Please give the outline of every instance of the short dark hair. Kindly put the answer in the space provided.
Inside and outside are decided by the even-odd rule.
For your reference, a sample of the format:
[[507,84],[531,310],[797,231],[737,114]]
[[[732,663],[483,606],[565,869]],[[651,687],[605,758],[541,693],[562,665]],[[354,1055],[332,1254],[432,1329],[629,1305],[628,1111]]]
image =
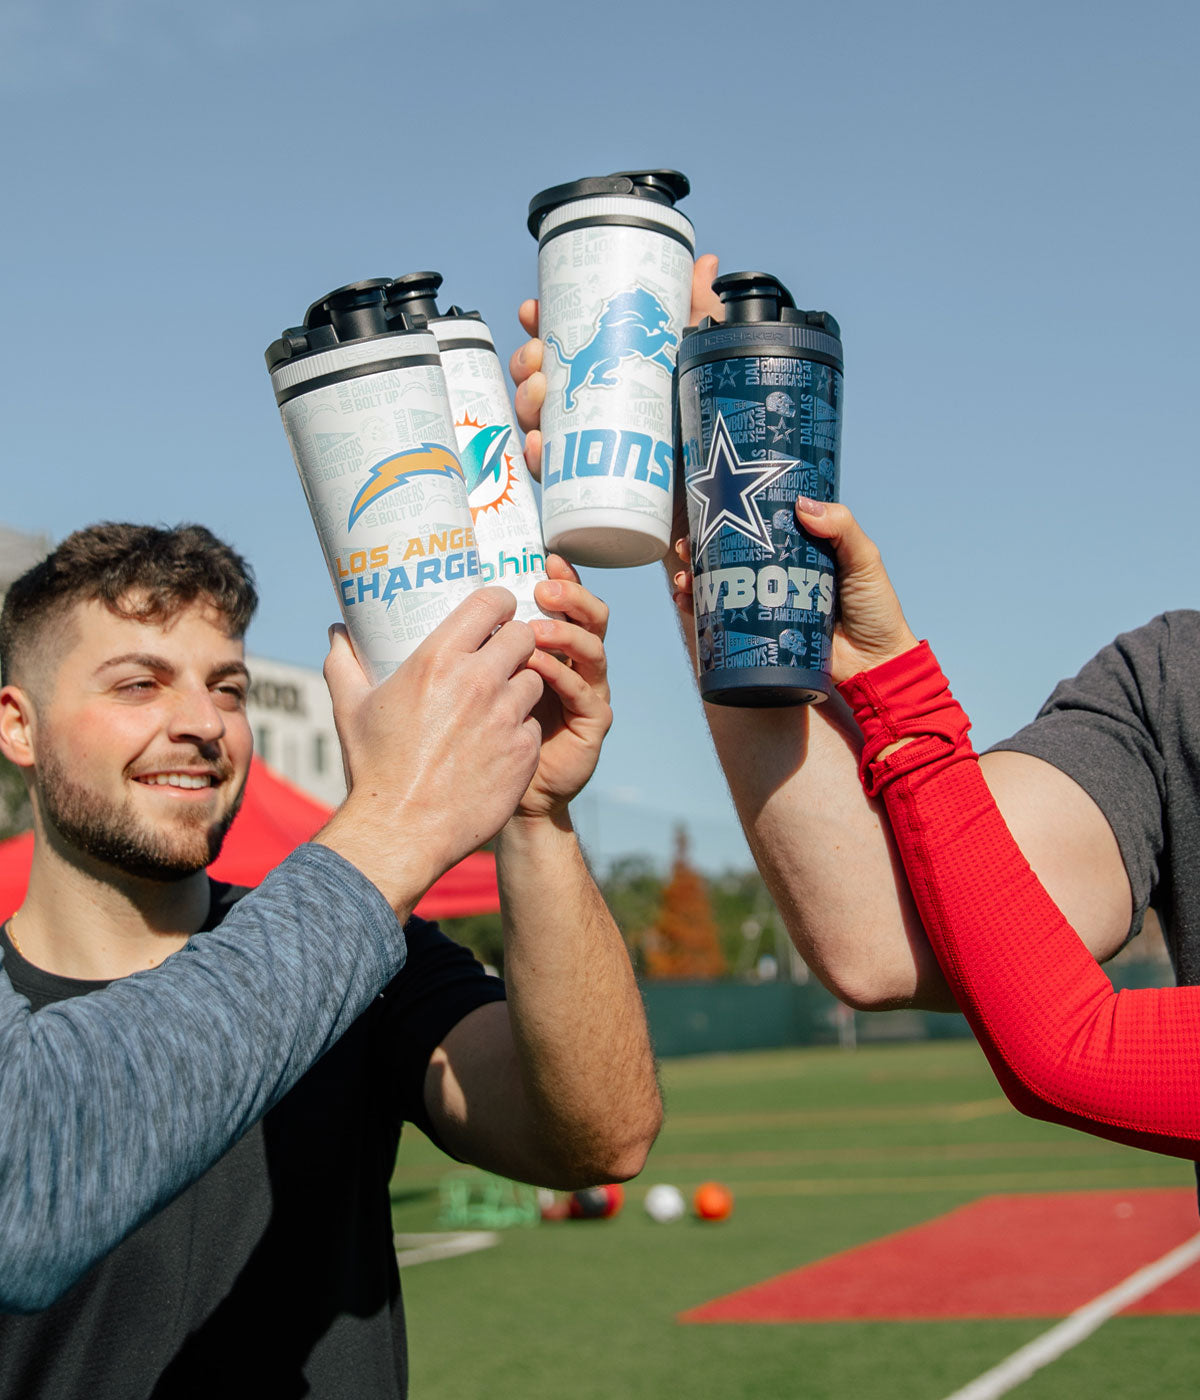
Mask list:
[[0,672],[5,682],[16,681],[16,671],[33,643],[44,634],[46,626],[78,602],[100,601],[118,616],[149,622],[165,621],[196,601],[207,601],[227,620],[231,635],[242,638],[259,601],[251,569],[246,560],[201,525],[184,524],[168,529],[145,525],[105,522],[72,533],[49,555],[18,578],[9,589],[0,616]]

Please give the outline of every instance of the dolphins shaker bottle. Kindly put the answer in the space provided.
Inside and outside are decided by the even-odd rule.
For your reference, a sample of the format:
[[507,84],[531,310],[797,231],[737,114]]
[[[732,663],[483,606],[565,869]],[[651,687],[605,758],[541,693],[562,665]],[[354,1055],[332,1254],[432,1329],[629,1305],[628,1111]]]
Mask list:
[[539,242],[538,281],[547,391],[541,419],[543,443],[542,518],[547,547],[580,564],[607,567],[642,565],[662,558],[669,546],[673,487],[672,371],[689,308],[695,243],[691,222],[673,206],[690,191],[689,181],[677,171],[655,169],[581,180],[542,191],[530,202],[528,226]]
[[310,307],[302,326],[287,330],[267,349],[266,358],[283,423],[355,652],[373,684],[389,675],[482,579],[464,477],[456,452],[453,419],[435,339],[428,331],[393,330],[387,322],[386,278],[341,287]]
[[527,621],[546,615],[533,600],[535,583],[546,578],[545,557],[537,498],[525,462],[502,367],[490,331],[477,312],[465,312],[453,305],[445,314],[439,313],[435,298],[443,279],[437,272],[419,272],[396,278],[387,289],[389,322],[394,326],[425,326],[437,339],[453,416],[459,458],[464,471],[480,560],[482,581],[508,587],[517,598],[517,619]]
[[739,706],[778,706],[823,700],[830,692],[829,659],[835,615],[833,554],[828,544],[799,530],[793,508],[798,494],[824,501],[837,500],[843,364],[839,324],[828,313],[798,310],[787,288],[769,274],[748,272],[723,275],[712,284],[725,305],[725,322],[708,319],[685,333],[678,360],[678,423],[690,528],[699,684],[704,700]]

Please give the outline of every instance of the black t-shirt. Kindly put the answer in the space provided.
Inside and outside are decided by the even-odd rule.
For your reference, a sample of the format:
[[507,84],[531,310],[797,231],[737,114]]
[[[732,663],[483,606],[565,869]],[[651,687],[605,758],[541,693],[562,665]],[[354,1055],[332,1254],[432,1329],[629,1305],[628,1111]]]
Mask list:
[[[404,1320],[393,1242],[388,1188],[402,1125],[411,1121],[432,1134],[422,1099],[428,1057],[452,1027],[474,1008],[504,997],[503,986],[434,926],[415,917],[406,924],[407,965],[365,1013],[274,1109],[199,1180],[128,1238],[53,1307],[32,1316],[0,1316],[0,1396],[5,1400],[171,1400],[186,1396],[213,1400],[332,1400],[403,1396],[408,1388]],[[54,976],[31,965],[14,950],[3,930],[4,972],[35,1008],[106,985]],[[215,884],[208,927],[215,926],[243,891]]]

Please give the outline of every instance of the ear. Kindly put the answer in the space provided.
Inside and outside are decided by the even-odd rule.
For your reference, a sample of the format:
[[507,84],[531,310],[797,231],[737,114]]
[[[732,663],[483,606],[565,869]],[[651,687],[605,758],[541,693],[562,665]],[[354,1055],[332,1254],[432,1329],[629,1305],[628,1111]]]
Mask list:
[[35,715],[32,700],[26,691],[14,685],[7,685],[0,689],[0,753],[18,767],[27,769],[34,767],[34,739]]

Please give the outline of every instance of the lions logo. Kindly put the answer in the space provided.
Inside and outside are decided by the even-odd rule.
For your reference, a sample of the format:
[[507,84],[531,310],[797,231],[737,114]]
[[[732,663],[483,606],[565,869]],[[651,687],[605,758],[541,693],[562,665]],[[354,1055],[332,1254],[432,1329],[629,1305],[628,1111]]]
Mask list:
[[359,517],[382,496],[418,477],[425,476],[440,476],[464,481],[463,469],[455,455],[443,446],[424,442],[421,446],[385,458],[371,467],[367,480],[355,496],[350,509],[347,528],[352,528]]
[[678,344],[678,336],[668,329],[670,316],[657,297],[640,286],[612,297],[603,305],[593,337],[571,356],[567,356],[554,336],[548,335],[545,342],[554,352],[561,365],[569,371],[564,397],[566,410],[574,409],[577,392],[585,386],[616,387],[617,381],[613,375],[621,360],[633,357],[643,358],[671,372],[675,366],[672,353]]

